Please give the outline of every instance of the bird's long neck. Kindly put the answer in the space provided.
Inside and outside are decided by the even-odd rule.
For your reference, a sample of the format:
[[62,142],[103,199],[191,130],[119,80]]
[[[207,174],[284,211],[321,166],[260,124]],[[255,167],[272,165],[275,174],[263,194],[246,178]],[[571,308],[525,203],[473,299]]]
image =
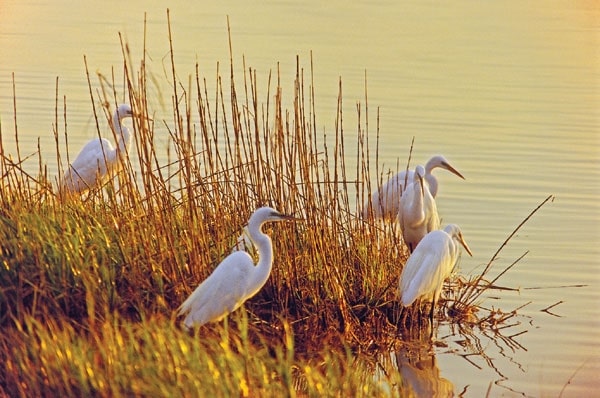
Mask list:
[[262,224],[258,224],[250,223],[248,227],[250,237],[256,247],[257,247],[259,255],[259,260],[255,270],[252,275],[250,280],[248,282],[250,286],[255,286],[257,291],[265,284],[271,272],[273,259],[273,253],[272,242],[269,236],[263,233],[261,229]]
[[132,138],[128,128],[122,125],[122,118],[116,111],[113,117],[113,126],[114,130],[118,137],[117,150],[122,153],[125,153],[130,148],[131,144],[131,140]]
[[438,156],[434,156],[426,163],[425,168],[425,174],[426,176],[431,174],[434,168],[439,167],[439,162],[440,160]]
[[436,177],[432,173],[433,169],[440,166],[439,165],[435,157],[427,162],[425,166],[425,174],[424,178],[427,182],[430,191],[433,197],[435,197],[437,193],[438,185]]
[[431,193],[432,197],[436,197],[438,187],[438,183],[436,177],[431,174],[426,174],[425,176],[425,180],[427,184],[426,188],[428,188],[430,193]]
[[415,186],[415,191],[413,203],[413,209],[415,210],[415,214],[419,214],[419,222],[424,218],[424,190],[428,188],[422,184],[424,183],[417,178],[414,184]]
[[457,238],[458,237],[456,237],[452,235],[450,241],[449,246],[449,250],[453,259],[454,259],[454,264],[452,264],[450,270],[453,270],[456,265],[457,262],[460,255],[460,244]]

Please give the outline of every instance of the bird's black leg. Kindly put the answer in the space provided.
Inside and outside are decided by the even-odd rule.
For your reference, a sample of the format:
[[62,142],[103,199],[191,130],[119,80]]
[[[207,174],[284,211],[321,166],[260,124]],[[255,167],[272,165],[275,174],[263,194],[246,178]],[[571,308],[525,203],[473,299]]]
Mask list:
[[400,318],[400,322],[402,326],[403,329],[406,329],[408,313],[408,307],[402,307],[401,310]]
[[429,316],[431,330],[430,334],[430,338],[433,337],[434,323],[434,310],[436,303],[434,299],[431,304],[431,308]]

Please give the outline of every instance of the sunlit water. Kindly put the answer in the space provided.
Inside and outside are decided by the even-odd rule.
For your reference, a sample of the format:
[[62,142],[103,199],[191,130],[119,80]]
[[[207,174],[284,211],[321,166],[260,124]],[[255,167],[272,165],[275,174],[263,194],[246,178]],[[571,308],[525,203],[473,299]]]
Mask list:
[[[268,71],[280,68],[285,96],[292,93],[297,54],[304,68],[309,69],[311,52],[314,63],[317,123],[322,130],[333,129],[339,77],[343,83],[345,130],[356,131],[356,102],[364,102],[365,76],[367,81],[371,137],[375,132],[377,107],[380,113],[380,160],[386,169],[405,165],[412,137],[416,137],[412,163],[424,163],[433,154],[442,153],[467,177],[465,182],[444,171],[436,172],[441,184],[437,202],[443,221],[459,223],[475,257],[461,260],[461,273],[479,272],[510,232],[548,195],[556,196],[524,226],[503,252],[494,269],[501,270],[526,251],[530,252],[516,267],[500,279],[498,283],[521,291],[497,293],[498,299],[488,299],[487,305],[509,310],[531,301],[519,314],[521,323],[512,333],[528,331],[515,339],[523,348],[502,350],[487,340],[487,354],[494,359],[495,369],[478,360],[479,369],[451,351],[461,352],[460,339],[442,324],[437,339],[445,337],[448,347],[437,349],[439,376],[453,384],[455,392],[475,397],[485,394],[491,382],[491,395],[557,396],[567,384],[563,396],[583,396],[600,388],[600,347],[598,331],[600,324],[600,208],[596,199],[600,193],[600,137],[599,6],[593,1],[557,2],[455,2],[447,7],[419,2],[263,2],[259,5],[239,1],[192,6],[187,2],[175,2],[170,8],[176,65],[181,78],[194,73],[195,62],[211,85],[218,61],[225,73],[229,64],[226,15],[230,18],[235,65],[241,67],[243,54],[247,65],[256,69],[265,94]],[[169,78],[162,66],[169,65],[166,9],[139,1],[94,3],[65,1],[37,2],[5,0],[0,5],[0,118],[6,151],[14,154],[13,75],[15,84],[21,154],[35,153],[39,138],[49,170],[56,173],[53,132],[57,76],[59,80],[59,131],[63,132],[62,105],[66,95],[70,151],[73,156],[83,143],[96,135],[83,58],[85,54],[94,90],[99,86],[96,71],[110,77],[114,68],[119,94],[124,95],[122,80],[122,55],[118,32],[129,44],[135,61],[142,57],[143,20],[147,12],[149,69],[159,83],[153,87],[156,115],[168,118],[170,99]],[[540,310],[559,302],[549,314]]]

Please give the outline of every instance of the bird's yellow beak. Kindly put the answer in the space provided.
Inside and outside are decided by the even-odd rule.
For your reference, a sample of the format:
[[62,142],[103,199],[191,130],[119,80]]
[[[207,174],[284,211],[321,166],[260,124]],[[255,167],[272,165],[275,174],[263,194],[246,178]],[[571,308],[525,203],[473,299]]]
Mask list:
[[464,180],[465,178],[461,173],[454,168],[448,163],[446,162],[442,162],[442,166],[446,169]]
[[302,218],[295,217],[290,215],[280,214],[281,218],[288,221],[304,221],[304,219]]
[[277,212],[274,212],[270,215],[272,216],[277,218],[277,219],[289,221],[302,221],[305,220],[294,216],[281,213]]
[[473,256],[471,251],[467,244],[461,234],[459,237],[459,240],[460,242],[467,252],[471,257]]

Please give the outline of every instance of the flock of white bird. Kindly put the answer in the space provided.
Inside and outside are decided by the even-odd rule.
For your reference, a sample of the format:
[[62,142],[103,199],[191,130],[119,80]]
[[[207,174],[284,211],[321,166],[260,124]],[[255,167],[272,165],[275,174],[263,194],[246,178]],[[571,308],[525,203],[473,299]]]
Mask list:
[[[472,256],[471,252],[463,237],[460,228],[455,224],[450,224],[440,230],[440,221],[435,200],[438,190],[438,182],[432,171],[436,168],[443,168],[465,179],[443,156],[439,155],[431,158],[424,167],[420,165],[413,170],[404,171],[395,175],[374,194],[364,207],[362,217],[367,218],[381,218],[398,222],[410,254],[402,272],[399,283],[400,303],[406,307],[417,301],[431,301],[430,321],[432,326],[434,309],[440,295],[444,281],[449,277],[460,255],[460,244]],[[186,328],[191,328],[222,319],[252,297],[264,286],[271,272],[273,261],[273,249],[270,237],[262,232],[262,225],[269,221],[300,220],[269,207],[262,207],[255,211],[250,218],[243,235],[257,248],[259,260],[256,265],[248,253],[242,250],[234,251],[221,262],[207,279],[202,282],[178,309],[179,315],[185,315],[183,323]],[[62,188],[68,193],[78,194],[101,185],[111,170],[118,166],[120,157],[128,151],[131,145],[132,137],[127,127],[122,124],[124,118],[136,116],[128,104],[121,104],[113,114],[112,127],[118,138],[116,149],[106,138],[96,138],[87,143],[69,167],[62,181]]]
[[433,332],[433,320],[434,310],[440,296],[444,281],[451,275],[460,255],[460,243],[471,257],[472,253],[464,239],[460,227],[455,224],[450,224],[440,230],[440,221],[435,198],[438,191],[438,182],[432,171],[438,167],[449,171],[463,179],[465,178],[440,154],[431,158],[424,167],[419,165],[413,170],[401,172],[395,175],[377,191],[373,193],[369,202],[364,206],[363,217],[394,218],[399,224],[403,235],[403,239],[409,250],[410,256],[403,268],[399,284],[400,303],[406,308],[416,301],[432,301],[429,317]]

